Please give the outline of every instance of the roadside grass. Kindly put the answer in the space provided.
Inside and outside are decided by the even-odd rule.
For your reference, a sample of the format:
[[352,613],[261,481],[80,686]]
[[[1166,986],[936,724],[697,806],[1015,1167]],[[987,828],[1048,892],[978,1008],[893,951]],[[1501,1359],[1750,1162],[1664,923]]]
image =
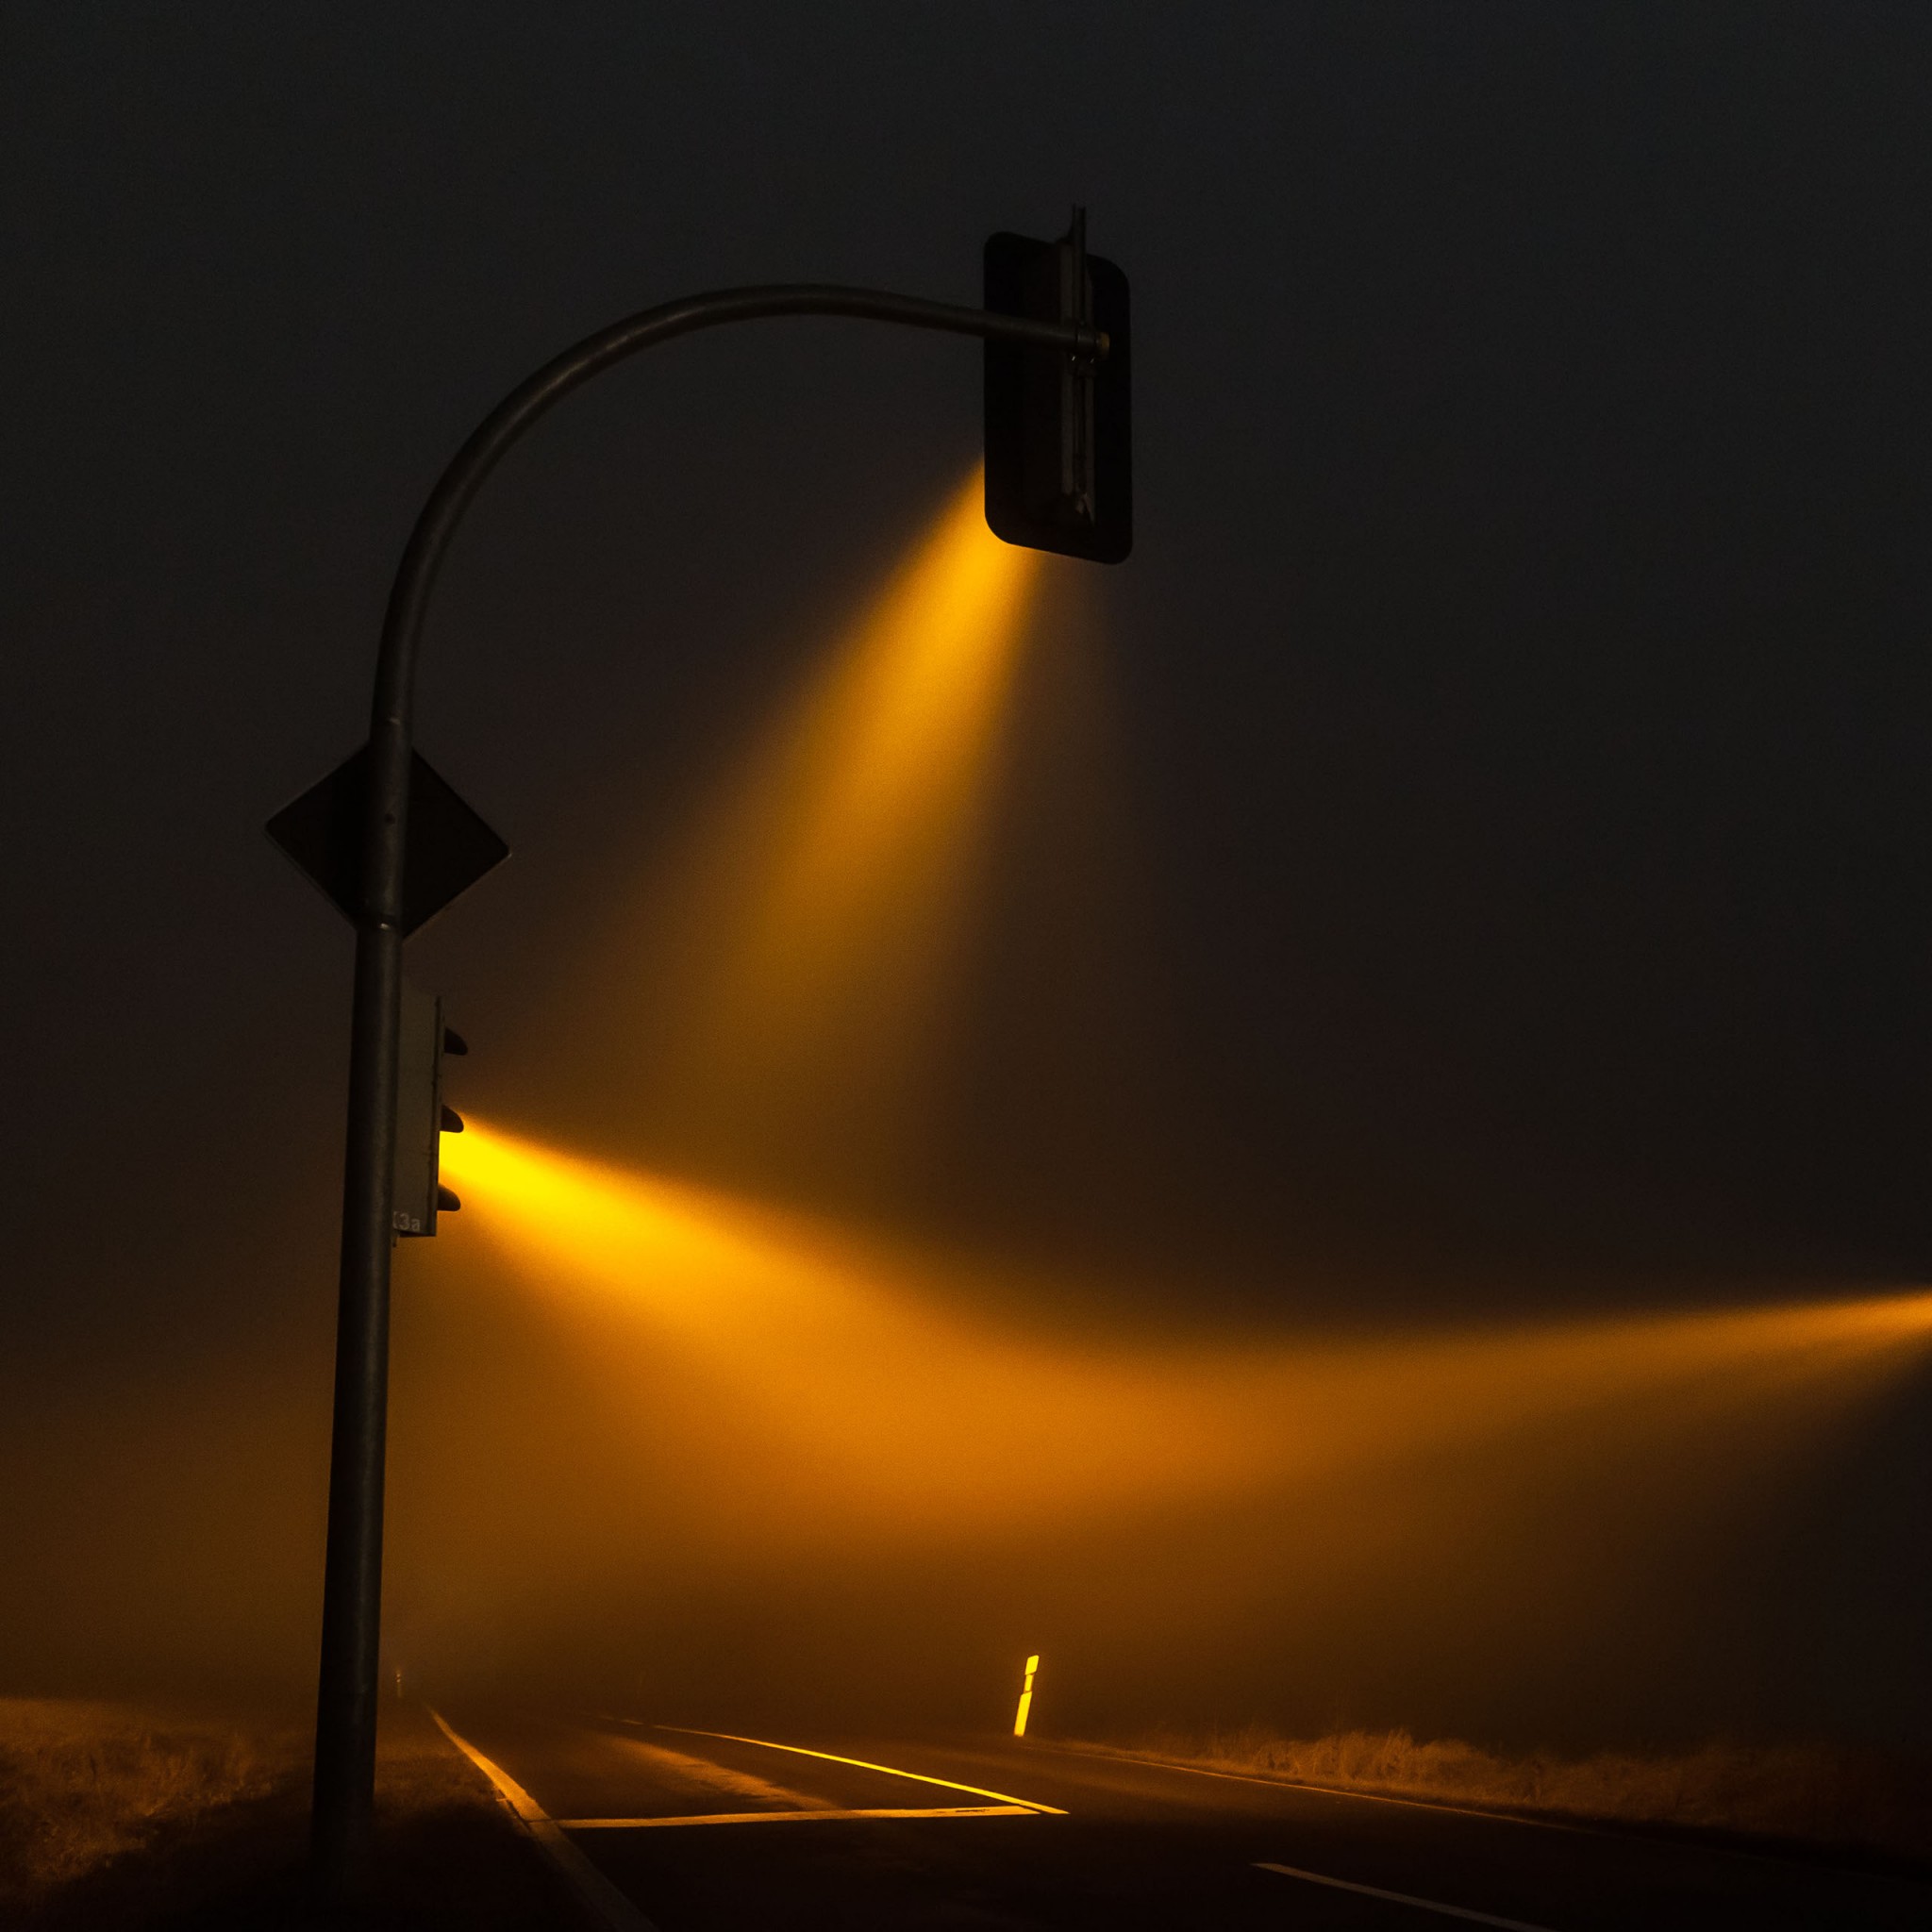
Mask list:
[[[314,1896],[307,1875],[309,1725],[290,1714],[222,1712],[99,1701],[0,1699],[0,1924],[28,1932],[290,1932],[290,1928],[334,1928],[340,1922]],[[419,1706],[384,1707],[377,1761],[375,1891],[353,1916],[358,1928],[484,1932],[571,1922],[569,1905],[482,1775],[443,1738]]]
[[292,1727],[251,1725],[159,1707],[95,1700],[0,1698],[0,1906],[30,1908],[86,1874],[148,1844],[163,1829],[190,1824],[227,1806],[267,1796],[300,1774],[305,1739]]
[[1721,1741],[1675,1754],[1605,1752],[1574,1758],[1541,1752],[1507,1757],[1455,1739],[1417,1740],[1406,1731],[1352,1731],[1299,1740],[1253,1725],[1210,1733],[1160,1730],[1125,1742],[1100,1742],[1075,1747],[1296,1783],[1565,1821],[1670,1829],[1923,1861],[1932,1857],[1932,1778],[1926,1766],[1874,1753],[1805,1745],[1757,1747]]

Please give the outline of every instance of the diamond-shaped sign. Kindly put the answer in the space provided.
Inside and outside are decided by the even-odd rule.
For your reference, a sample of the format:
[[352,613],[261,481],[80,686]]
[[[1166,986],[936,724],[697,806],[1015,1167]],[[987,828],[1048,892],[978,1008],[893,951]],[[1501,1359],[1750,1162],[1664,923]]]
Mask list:
[[[509,847],[420,755],[412,755],[401,932],[407,936],[416,931],[508,855]],[[353,924],[359,908],[362,840],[366,803],[366,745],[268,822],[267,834]]]

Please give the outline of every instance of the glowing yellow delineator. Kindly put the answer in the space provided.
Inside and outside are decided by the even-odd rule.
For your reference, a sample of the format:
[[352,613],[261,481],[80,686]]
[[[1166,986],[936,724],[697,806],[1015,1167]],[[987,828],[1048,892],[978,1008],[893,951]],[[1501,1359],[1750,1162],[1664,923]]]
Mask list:
[[1013,1733],[1016,1738],[1024,1736],[1032,1699],[1034,1679],[1040,1663],[1039,1655],[1028,1657],[1025,1666],[1023,1687],[1019,1701]]

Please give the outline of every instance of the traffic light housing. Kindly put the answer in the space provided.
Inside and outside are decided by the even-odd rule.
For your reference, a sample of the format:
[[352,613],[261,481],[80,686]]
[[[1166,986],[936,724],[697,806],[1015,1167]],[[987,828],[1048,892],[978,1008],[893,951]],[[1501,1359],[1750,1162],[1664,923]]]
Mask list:
[[395,1236],[435,1236],[439,1213],[459,1209],[458,1196],[440,1183],[440,1143],[442,1133],[463,1131],[463,1122],[442,1099],[442,1065],[445,1056],[467,1054],[466,1042],[444,1025],[441,999],[404,984],[398,1041],[395,1147],[391,1221]]
[[990,237],[984,250],[984,305],[987,309],[1045,322],[1090,325],[1108,335],[1108,354],[1094,359],[989,341],[985,344],[985,491],[988,526],[1005,541],[1110,564],[1125,559],[1132,543],[1128,284],[1116,264],[1086,253],[1084,209],[1076,208],[1067,235],[1052,242],[1003,232]]

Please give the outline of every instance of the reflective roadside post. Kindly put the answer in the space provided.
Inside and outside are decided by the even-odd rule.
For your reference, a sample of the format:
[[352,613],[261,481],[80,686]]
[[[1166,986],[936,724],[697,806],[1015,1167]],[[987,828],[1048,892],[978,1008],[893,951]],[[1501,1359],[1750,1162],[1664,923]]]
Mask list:
[[1028,1657],[1024,1669],[1023,1686],[1019,1700],[1013,1732],[1015,1738],[1024,1738],[1026,1731],[1033,1693],[1035,1676],[1040,1664],[1040,1657],[1035,1655]]
[[[356,941],[330,1482],[313,1790],[312,1847],[319,1878],[335,1897],[353,1897],[366,1886],[370,1864],[379,1677],[380,1587],[391,1246],[398,1151],[398,1049],[404,1006],[402,941],[425,916],[422,873],[435,863],[413,822],[427,768],[414,751],[414,684],[427,602],[462,516],[494,465],[558,401],[641,351],[703,328],[783,316],[841,316],[978,338],[986,344],[987,511],[991,528],[1005,541],[1102,562],[1120,562],[1131,547],[1126,280],[1118,269],[1087,254],[1084,211],[1076,210],[1068,235],[1050,242],[1000,234],[986,243],[986,307],[962,308],[884,291],[815,284],[749,287],[694,295],[630,316],[584,340],[532,375],[488,415],[442,473],[413,526],[392,584],[380,640],[368,745],[274,824],[305,808],[334,829],[325,858],[332,894],[355,921]],[[500,858],[508,849],[469,812]],[[329,786],[330,817],[312,804]]]

